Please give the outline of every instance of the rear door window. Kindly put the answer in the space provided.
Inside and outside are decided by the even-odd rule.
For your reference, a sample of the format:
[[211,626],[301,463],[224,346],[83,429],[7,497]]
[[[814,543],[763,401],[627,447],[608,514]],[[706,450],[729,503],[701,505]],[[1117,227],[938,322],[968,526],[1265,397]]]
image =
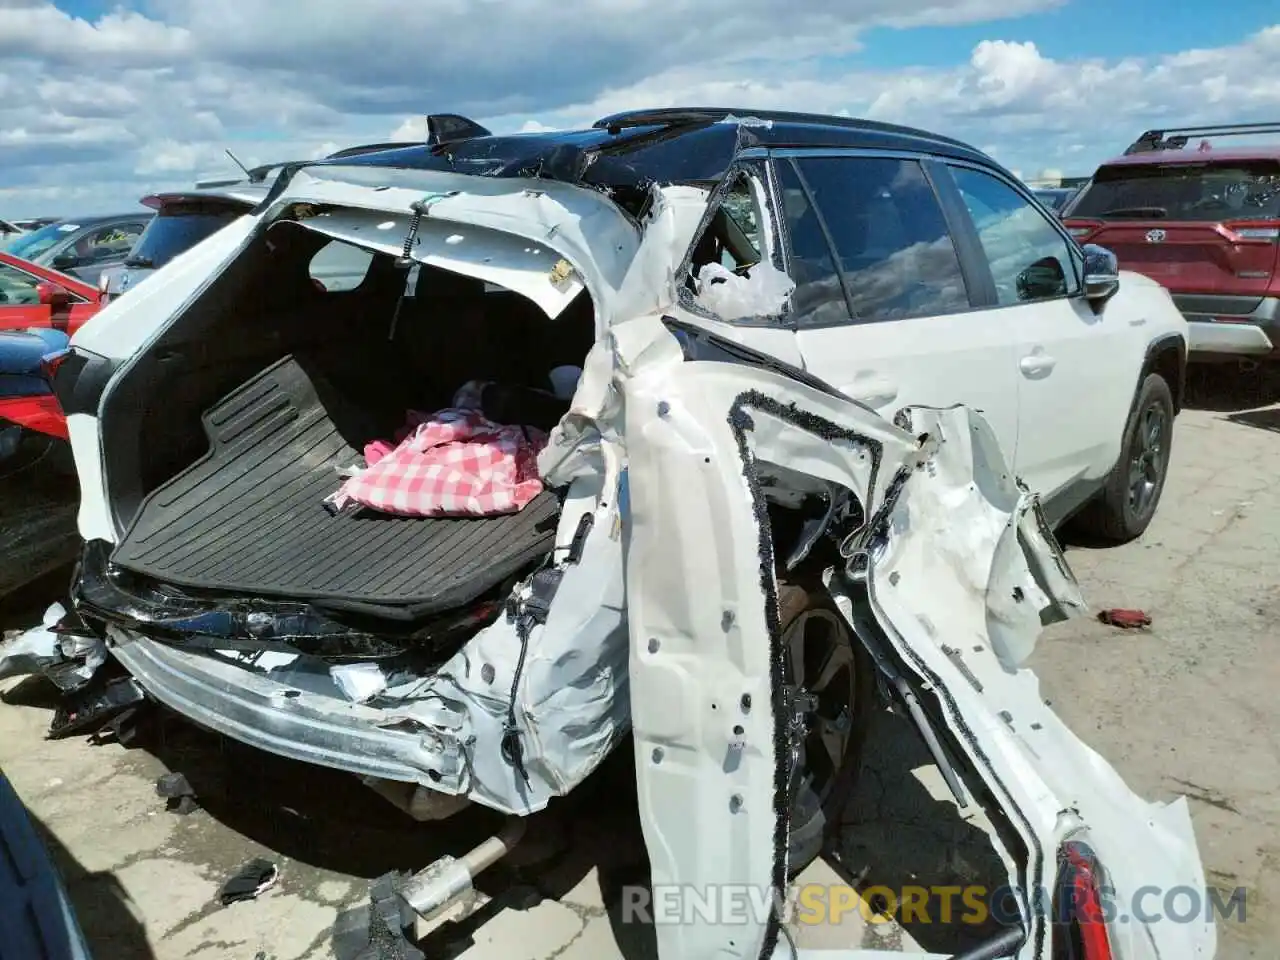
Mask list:
[[145,221],[113,224],[99,229],[82,237],[74,246],[81,263],[89,264],[122,259],[131,251],[144,229]]
[[1268,219],[1280,217],[1280,164],[1273,161],[1250,163],[1216,162],[1164,164],[1152,163],[1104,165],[1069,210],[1069,217],[1092,219],[1159,219],[1212,222],[1230,220]]
[[1036,206],[1009,185],[989,174],[968,168],[952,167],[951,171],[960,194],[971,216],[990,267],[1000,306],[1068,296],[1080,291],[1072,246]]
[[941,315],[969,309],[970,303],[958,256],[936,196],[919,162],[905,159],[813,156],[779,163],[779,178],[790,244],[791,268],[798,287],[794,299],[798,326],[823,326],[837,319],[862,323]]

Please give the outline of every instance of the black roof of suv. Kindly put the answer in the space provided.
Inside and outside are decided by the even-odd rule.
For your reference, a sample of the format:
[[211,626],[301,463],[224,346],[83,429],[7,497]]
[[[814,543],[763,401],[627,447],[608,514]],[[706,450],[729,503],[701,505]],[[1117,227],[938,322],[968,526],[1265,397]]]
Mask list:
[[496,177],[536,177],[615,188],[653,183],[704,182],[719,180],[739,150],[750,147],[781,148],[863,148],[931,153],[991,165],[995,161],[960,141],[912,128],[866,120],[805,113],[724,108],[671,108],[620,113],[598,120],[589,129],[495,135],[472,123],[473,132],[422,144],[365,153],[357,156],[327,158],[308,165],[353,165],[429,169]]

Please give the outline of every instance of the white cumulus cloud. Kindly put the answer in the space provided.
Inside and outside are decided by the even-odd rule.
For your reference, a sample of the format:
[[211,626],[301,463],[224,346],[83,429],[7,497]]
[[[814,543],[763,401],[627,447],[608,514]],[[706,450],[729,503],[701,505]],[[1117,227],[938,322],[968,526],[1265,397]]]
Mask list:
[[[1280,116],[1280,25],[1262,29],[1229,46],[1180,51],[1157,57],[1053,59],[1019,35],[1018,17],[1061,5],[1062,0],[697,0],[369,0],[359,5],[333,0],[147,0],[139,11],[127,3],[93,20],[75,17],[46,0],[0,0],[0,216],[126,209],[149,191],[187,186],[199,177],[235,171],[225,149],[247,164],[318,157],[356,143],[424,139],[429,112],[462,113],[498,131],[542,131],[582,125],[617,110],[685,104],[814,111],[905,123],[961,138],[993,153],[1010,167],[1084,174],[1146,127],[1167,123],[1264,120]],[[965,60],[949,67],[869,69],[860,51],[869,29],[981,23],[986,36]]]

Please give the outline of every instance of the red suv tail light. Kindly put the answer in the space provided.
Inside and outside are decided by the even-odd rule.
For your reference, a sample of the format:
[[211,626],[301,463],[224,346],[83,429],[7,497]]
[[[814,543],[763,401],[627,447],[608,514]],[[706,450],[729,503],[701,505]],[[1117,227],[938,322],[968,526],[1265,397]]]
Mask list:
[[1080,240],[1095,232],[1103,224],[1099,221],[1071,219],[1067,219],[1063,223],[1074,238]]
[[1059,872],[1053,912],[1054,921],[1053,956],[1056,960],[1114,960],[1103,901],[1102,870],[1096,857],[1086,844],[1068,840],[1058,853]]
[[1250,242],[1275,243],[1280,237],[1280,225],[1273,221],[1237,221],[1221,224],[1220,231],[1230,242]]

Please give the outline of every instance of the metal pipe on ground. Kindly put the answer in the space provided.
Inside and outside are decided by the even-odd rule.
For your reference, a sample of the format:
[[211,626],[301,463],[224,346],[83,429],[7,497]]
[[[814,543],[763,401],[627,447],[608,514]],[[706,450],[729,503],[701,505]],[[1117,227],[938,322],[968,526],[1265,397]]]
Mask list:
[[472,892],[475,877],[508,854],[524,837],[527,822],[521,817],[511,817],[500,833],[486,840],[461,857],[442,857],[403,883],[398,892],[400,897],[416,914],[428,921],[438,917],[460,898]]

